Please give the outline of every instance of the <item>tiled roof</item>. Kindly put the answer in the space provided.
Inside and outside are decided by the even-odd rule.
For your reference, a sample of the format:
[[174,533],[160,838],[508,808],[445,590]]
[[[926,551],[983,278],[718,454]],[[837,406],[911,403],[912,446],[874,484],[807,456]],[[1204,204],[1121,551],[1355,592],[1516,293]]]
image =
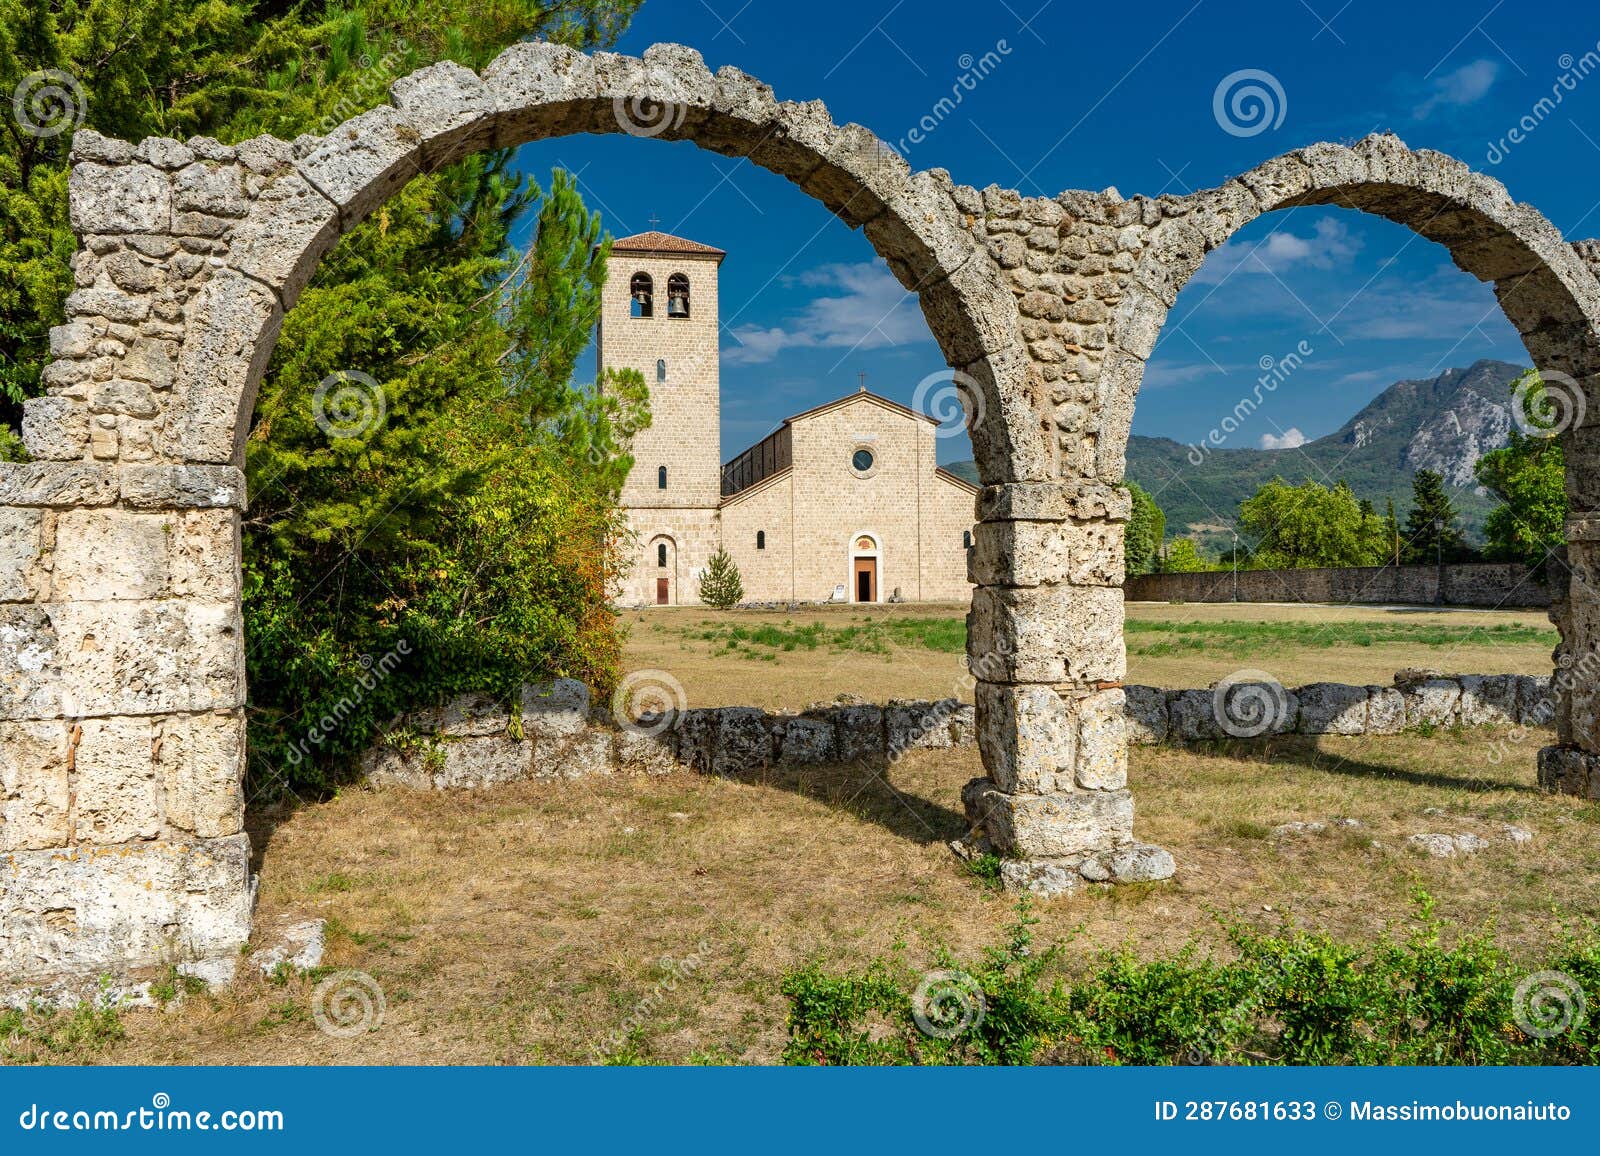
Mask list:
[[658,231],[649,231],[614,240],[612,247],[613,252],[683,253],[722,257],[726,255],[724,250]]

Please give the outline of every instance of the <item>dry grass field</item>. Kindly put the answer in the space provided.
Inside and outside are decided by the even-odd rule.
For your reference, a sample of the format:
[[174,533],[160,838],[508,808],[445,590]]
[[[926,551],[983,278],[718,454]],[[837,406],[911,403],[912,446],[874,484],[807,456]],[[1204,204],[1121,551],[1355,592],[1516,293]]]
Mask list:
[[[1457,673],[1549,674],[1556,634],[1543,611],[1486,611],[1264,604],[1231,605],[1130,603],[1127,610],[1128,682],[1165,687],[1202,687],[1243,667],[1266,670],[1288,687],[1318,681],[1388,684],[1397,668],[1434,667]],[[787,710],[846,692],[868,699],[972,697],[964,679],[964,606],[819,607],[793,611],[713,611],[703,608],[664,608],[625,614],[627,669],[661,669],[680,680],[690,706],[748,705]]]
[[[388,1009],[380,1028],[350,1041],[326,1036],[311,1021],[312,979],[276,984],[249,975],[228,994],[192,996],[172,1011],[126,1014],[122,1041],[53,1058],[111,1063],[592,1063],[631,1016],[640,1022],[630,1049],[646,1062],[773,1062],[786,1033],[781,976],[815,957],[848,967],[897,950],[914,966],[928,967],[941,944],[969,958],[1013,915],[1012,901],[969,873],[944,845],[963,830],[957,792],[979,770],[975,749],[914,753],[891,768],[776,770],[744,782],[680,773],[661,778],[530,784],[459,794],[353,789],[327,803],[254,818],[263,878],[258,927],[317,916],[330,920],[329,967],[368,971],[383,987]],[[1103,949],[1126,944],[1141,954],[1169,953],[1191,938],[1222,950],[1218,914],[1270,926],[1282,918],[1356,939],[1407,926],[1417,885],[1438,897],[1440,913],[1466,929],[1491,924],[1513,952],[1549,942],[1569,920],[1600,917],[1600,807],[1536,791],[1530,759],[1540,736],[1491,763],[1492,732],[1378,739],[1291,739],[1210,751],[1136,750],[1132,774],[1141,836],[1173,848],[1181,866],[1171,884],[1087,891],[1040,907],[1040,943],[1067,942],[1071,966],[1088,966]],[[1534,842],[1451,861],[1424,858],[1402,846],[1407,835],[1428,831],[1493,835],[1508,821],[1533,831]],[[1362,828],[1275,839],[1278,823],[1354,817]]]
[[[1015,907],[946,848],[964,829],[959,788],[981,771],[975,748],[914,752],[891,767],[776,768],[739,782],[692,774],[519,785],[477,792],[438,793],[350,788],[329,801],[249,815],[261,873],[260,931],[319,916],[329,921],[328,969],[360,969],[380,983],[388,1006],[379,1029],[347,1040],[321,1033],[310,1015],[316,976],[273,982],[250,973],[226,993],[192,995],[163,1011],[125,1013],[121,1039],[97,1035],[50,1050],[20,1042],[18,1058],[97,1063],[593,1063],[608,1054],[613,1034],[636,1022],[626,1054],[650,1062],[774,1062],[786,1037],[782,976],[814,959],[851,968],[892,952],[924,969],[944,946],[966,959],[996,940]],[[1039,943],[1066,942],[1070,968],[1089,968],[1103,951],[1124,945],[1145,956],[1169,953],[1191,940],[1225,953],[1219,916],[1272,926],[1282,919],[1356,940],[1407,927],[1417,886],[1436,896],[1440,914],[1465,931],[1490,926],[1512,951],[1532,954],[1572,922],[1600,918],[1600,806],[1537,791],[1532,759],[1546,736],[1460,730],[1389,738],[1295,738],[1194,749],[1135,748],[1131,769],[1139,837],[1171,848],[1180,866],[1171,883],[1098,889],[1040,906]],[[1302,607],[1130,606],[1130,678],[1164,686],[1200,685],[1247,664],[1292,684],[1321,678],[1380,682],[1406,664],[1486,672],[1546,671],[1552,638],[1542,616]],[[628,668],[663,667],[684,682],[692,705],[794,706],[848,691],[873,699],[955,693],[962,642],[958,610],[894,607],[863,617],[850,610],[718,615],[695,609],[629,616]],[[1472,858],[1431,860],[1404,845],[1410,834],[1477,833],[1495,842]],[[1354,818],[1362,826],[1275,837],[1280,823]],[[1533,832],[1532,843],[1515,847],[1499,837],[1508,822]]]

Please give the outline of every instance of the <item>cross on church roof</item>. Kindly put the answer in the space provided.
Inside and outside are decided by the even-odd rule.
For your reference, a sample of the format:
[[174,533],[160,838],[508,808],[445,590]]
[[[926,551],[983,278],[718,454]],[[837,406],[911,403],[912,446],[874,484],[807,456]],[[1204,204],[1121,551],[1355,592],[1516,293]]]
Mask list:
[[660,224],[660,219],[658,215],[653,212],[648,219],[648,223],[654,228]]

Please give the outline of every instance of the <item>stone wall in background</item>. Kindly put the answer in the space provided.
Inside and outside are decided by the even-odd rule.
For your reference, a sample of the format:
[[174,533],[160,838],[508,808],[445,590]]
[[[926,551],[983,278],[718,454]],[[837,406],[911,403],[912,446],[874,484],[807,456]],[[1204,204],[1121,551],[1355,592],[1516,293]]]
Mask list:
[[[895,761],[911,750],[970,746],[978,739],[973,706],[955,701],[894,700],[882,705],[848,699],[791,713],[769,713],[753,707],[704,708],[650,715],[621,726],[574,680],[528,686],[515,705],[474,694],[391,723],[387,741],[368,750],[361,763],[370,783],[428,789],[479,788],[512,781],[636,773],[662,774],[683,768],[734,776],[778,765]],[[1132,685],[1103,692],[1120,713],[1096,719],[1093,735],[1075,734],[1074,745],[1102,748],[1112,757],[1127,746],[1294,734],[1383,735],[1454,726],[1545,727],[1556,713],[1550,678],[1515,675],[1446,675],[1433,671],[1400,671],[1392,686],[1319,683],[1291,689],[1269,682],[1223,680],[1209,688],[1172,690]]]
[[1551,592],[1543,580],[1519,563],[1461,563],[1440,567],[1426,565],[1238,571],[1237,594],[1232,570],[1132,576],[1125,581],[1124,594],[1128,601],[1177,602],[1255,602],[1443,605],[1493,608],[1550,606]]

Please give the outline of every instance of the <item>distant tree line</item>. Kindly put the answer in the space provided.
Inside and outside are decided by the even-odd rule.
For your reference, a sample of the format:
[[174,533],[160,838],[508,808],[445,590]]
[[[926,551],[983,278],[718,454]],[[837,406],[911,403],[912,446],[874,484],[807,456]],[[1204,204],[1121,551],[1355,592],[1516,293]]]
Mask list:
[[1133,482],[1128,485],[1134,504],[1126,535],[1128,573],[1189,572],[1212,569],[1281,569],[1447,563],[1480,560],[1520,562],[1539,569],[1562,543],[1567,506],[1562,446],[1550,416],[1555,410],[1536,371],[1531,369],[1511,385],[1522,423],[1513,424],[1509,446],[1486,454],[1475,464],[1475,479],[1499,501],[1487,519],[1482,546],[1469,544],[1442,475],[1432,470],[1417,470],[1412,477],[1412,503],[1402,523],[1391,499],[1382,514],[1341,479],[1327,484],[1310,477],[1296,484],[1276,476],[1239,505],[1232,546],[1218,555],[1204,554],[1192,537],[1165,538],[1165,518],[1155,498]]

